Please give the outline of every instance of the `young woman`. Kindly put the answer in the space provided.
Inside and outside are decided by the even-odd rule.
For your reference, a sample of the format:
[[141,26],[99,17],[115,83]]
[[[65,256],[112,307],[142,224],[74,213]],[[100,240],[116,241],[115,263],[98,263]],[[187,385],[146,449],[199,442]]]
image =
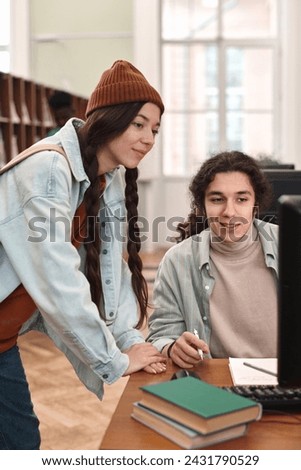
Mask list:
[[[142,263],[139,256],[140,242],[137,224],[137,165],[153,147],[164,108],[160,95],[132,64],[122,60],[114,63],[101,77],[88,102],[86,122],[72,117],[58,133],[38,143],[58,145],[64,150],[65,156],[56,151],[41,150],[16,165],[0,176],[0,380],[0,449],[39,449],[40,435],[17,345],[18,335],[33,328],[45,332],[66,355],[84,384],[101,398],[103,394],[103,382],[109,384],[121,377],[142,369],[150,373],[159,373],[165,370],[165,359],[150,343],[146,343],[139,329],[146,318],[148,301],[146,283],[142,275]],[[128,263],[123,260],[123,248],[127,238]],[[125,167],[125,186],[120,167]]]
[[[277,283],[278,256],[277,249],[277,226],[255,219],[259,206],[262,211],[268,206],[271,196],[270,186],[254,159],[238,151],[221,153],[205,161],[191,183],[192,210],[186,223],[179,226],[181,243],[168,250],[160,265],[154,288],[154,301],[155,309],[149,321],[149,341],[181,367],[191,367],[200,361],[200,350],[214,358],[229,357],[276,357]],[[199,334],[199,340],[194,331]]]

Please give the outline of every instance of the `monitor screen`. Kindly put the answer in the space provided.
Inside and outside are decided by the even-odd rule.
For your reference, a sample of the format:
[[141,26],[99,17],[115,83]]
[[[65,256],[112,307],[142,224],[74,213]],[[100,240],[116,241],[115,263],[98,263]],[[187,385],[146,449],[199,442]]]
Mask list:
[[273,198],[272,203],[268,210],[259,213],[259,218],[274,223],[278,224],[278,200],[280,196],[285,195],[301,195],[301,171],[297,170],[281,169],[275,170],[267,169],[263,169],[264,174],[266,175],[272,186],[273,194]]
[[293,163],[259,163],[259,165],[262,169],[269,170],[294,170],[295,168],[295,164]]
[[286,387],[301,386],[301,349],[300,345],[301,337],[301,196],[282,196],[279,201],[279,277],[278,300],[278,380],[280,385]]
[[283,169],[291,169],[291,170],[295,169],[295,165],[293,164],[288,163],[286,164],[276,164],[278,163],[272,164],[273,163],[261,164],[259,162],[259,166],[263,169],[272,169],[276,170]]

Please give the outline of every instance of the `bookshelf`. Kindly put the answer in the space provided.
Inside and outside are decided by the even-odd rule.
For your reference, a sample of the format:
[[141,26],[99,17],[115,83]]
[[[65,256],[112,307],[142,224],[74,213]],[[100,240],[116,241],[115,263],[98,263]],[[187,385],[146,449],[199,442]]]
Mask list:
[[[39,140],[47,136],[47,132],[52,128],[56,126],[48,103],[49,96],[54,92],[59,90],[23,78],[0,72],[0,167],[10,160],[23,150]],[[80,96],[72,95],[74,116],[84,119],[87,99]]]

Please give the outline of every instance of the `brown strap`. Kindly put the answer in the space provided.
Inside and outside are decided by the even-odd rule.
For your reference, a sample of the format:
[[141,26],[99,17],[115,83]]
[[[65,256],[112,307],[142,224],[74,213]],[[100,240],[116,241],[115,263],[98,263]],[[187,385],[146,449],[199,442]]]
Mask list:
[[69,163],[64,150],[61,146],[53,144],[36,144],[26,149],[15,157],[0,169],[0,175],[7,171],[16,165],[30,156],[36,153],[43,151],[55,151],[59,153],[65,157],[68,162]]

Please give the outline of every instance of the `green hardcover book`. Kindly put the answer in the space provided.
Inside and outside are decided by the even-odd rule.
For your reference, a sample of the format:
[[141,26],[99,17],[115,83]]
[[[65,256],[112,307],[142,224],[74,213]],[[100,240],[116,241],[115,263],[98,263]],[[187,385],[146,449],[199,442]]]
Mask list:
[[133,404],[133,411],[131,416],[138,421],[153,430],[185,449],[199,449],[211,446],[218,443],[238,438],[246,434],[248,425],[244,423],[215,432],[203,434],[196,431],[173,420],[142,405],[138,402]]
[[225,390],[192,377],[185,377],[183,378],[154,384],[141,387],[143,394],[140,403],[155,411],[175,420],[203,434],[213,432],[240,424],[249,422],[260,419],[262,414],[262,407],[259,403]]

